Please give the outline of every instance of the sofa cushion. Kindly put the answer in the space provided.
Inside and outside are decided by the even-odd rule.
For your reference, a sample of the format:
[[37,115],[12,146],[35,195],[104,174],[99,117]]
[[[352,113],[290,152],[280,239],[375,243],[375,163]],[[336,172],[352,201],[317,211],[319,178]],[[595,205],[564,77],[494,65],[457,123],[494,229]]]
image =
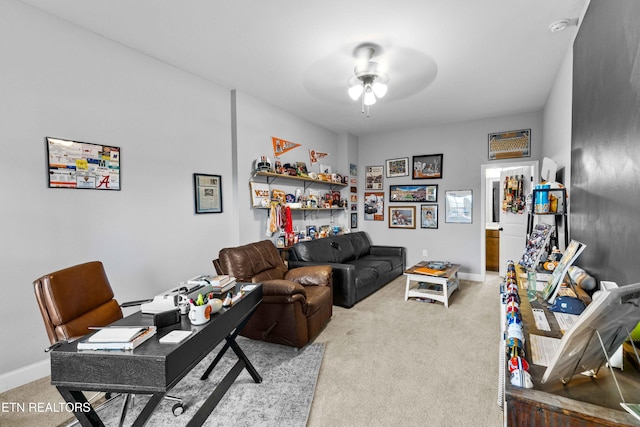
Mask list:
[[355,266],[356,270],[357,271],[361,269],[372,269],[378,272],[378,276],[388,273],[393,269],[391,261],[384,259],[377,259],[370,256],[367,256],[350,262],[348,263]]
[[351,242],[354,248],[355,254],[356,259],[369,254],[371,245],[369,238],[365,232],[355,232],[357,233],[352,233],[348,235]]
[[335,258],[335,262],[340,263],[345,263],[349,261],[357,258],[357,255],[351,240],[348,235],[339,235],[341,236],[330,237],[331,241],[330,245],[334,252]]
[[335,252],[330,245],[330,238],[320,239],[309,241],[305,241],[294,245],[291,249],[296,260],[307,262],[322,263],[331,263],[335,262]]
[[374,268],[368,267],[357,267],[355,271],[355,287],[356,289],[370,285],[375,282],[378,276],[379,276],[379,272]]
[[400,256],[380,256],[370,255],[366,257],[367,259],[384,261],[390,263],[392,269],[402,268],[403,264],[403,258]]

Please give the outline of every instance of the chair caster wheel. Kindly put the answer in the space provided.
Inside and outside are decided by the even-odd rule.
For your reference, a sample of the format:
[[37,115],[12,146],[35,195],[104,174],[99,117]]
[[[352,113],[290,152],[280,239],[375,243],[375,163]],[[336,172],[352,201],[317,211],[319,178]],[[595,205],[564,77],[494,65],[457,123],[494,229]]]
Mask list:
[[184,411],[184,407],[182,403],[177,403],[172,406],[172,411],[174,416],[178,416],[182,414]]

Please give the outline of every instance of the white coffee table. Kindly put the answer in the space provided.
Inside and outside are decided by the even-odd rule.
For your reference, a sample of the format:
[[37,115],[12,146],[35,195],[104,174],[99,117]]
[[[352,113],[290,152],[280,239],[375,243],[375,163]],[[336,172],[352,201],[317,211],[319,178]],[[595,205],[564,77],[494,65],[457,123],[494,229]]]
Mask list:
[[458,275],[458,271],[461,266],[458,264],[453,264],[439,276],[420,273],[415,270],[419,268],[427,266],[427,262],[423,261],[406,270],[404,273],[406,280],[405,301],[411,298],[426,298],[442,302],[447,309],[449,305],[448,300],[451,295],[456,289],[460,289]]

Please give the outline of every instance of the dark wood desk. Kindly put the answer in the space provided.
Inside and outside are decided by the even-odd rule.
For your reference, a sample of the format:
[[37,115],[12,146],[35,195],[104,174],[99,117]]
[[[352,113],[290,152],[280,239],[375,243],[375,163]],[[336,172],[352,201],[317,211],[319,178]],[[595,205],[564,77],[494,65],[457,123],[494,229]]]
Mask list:
[[[180,323],[160,329],[155,336],[130,352],[110,351],[78,351],[76,342],[66,344],[51,350],[51,381],[66,401],[79,408],[87,408],[87,402],[81,390],[146,394],[152,395],[133,425],[143,426],[166,393],[186,375],[223,340],[227,341],[202,379],[204,379],[230,346],[238,357],[238,361],[221,381],[187,425],[201,425],[207,418],[243,369],[247,369],[256,383],[262,382],[261,377],[236,343],[235,339],[262,300],[262,286],[258,285],[229,309],[224,308],[212,316],[208,323],[198,326],[191,325],[187,316],[183,316]],[[178,344],[161,344],[158,339],[175,329],[195,331],[190,337]],[[153,325],[153,316],[137,312],[114,323],[114,325]],[[96,412],[91,407],[90,411],[73,413],[83,426],[104,426]]]
[[[505,399],[506,403],[505,424],[509,426],[540,426],[544,425],[565,426],[636,426],[640,424],[634,417],[626,412],[619,404],[621,400],[614,381],[608,368],[601,366],[596,379],[577,374],[565,385],[559,381],[540,382],[547,367],[531,363],[531,354],[529,334],[560,338],[562,334],[556,318],[543,301],[539,291],[538,300],[532,303],[528,301],[526,287],[526,277],[518,265],[518,275],[520,306],[526,340],[525,345],[526,358],[530,366],[529,370],[535,386],[531,389],[522,388],[509,384],[509,370],[505,368]],[[640,375],[636,368],[625,362],[624,371],[614,370],[624,396],[627,401],[636,402],[640,385]],[[537,330],[532,308],[542,309],[552,331]]]

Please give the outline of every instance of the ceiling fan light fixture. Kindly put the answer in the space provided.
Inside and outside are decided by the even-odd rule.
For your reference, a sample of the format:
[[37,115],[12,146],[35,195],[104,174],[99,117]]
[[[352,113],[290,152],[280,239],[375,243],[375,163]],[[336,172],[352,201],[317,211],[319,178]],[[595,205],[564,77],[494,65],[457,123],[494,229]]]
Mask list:
[[356,84],[349,88],[348,91],[349,96],[355,101],[360,97],[363,91],[363,86],[360,84]]
[[387,92],[388,88],[387,85],[379,82],[374,82],[372,86],[373,93],[374,93],[376,97],[381,98],[385,96]]
[[371,86],[368,85],[365,89],[364,92],[364,105],[368,106],[372,105],[376,103],[376,97]]
[[375,54],[375,48],[369,44],[364,44],[355,50],[356,65],[354,69],[354,74],[349,81],[348,95],[356,102],[361,96],[362,110],[369,117],[369,107],[377,102],[377,98],[381,98],[386,95],[388,88],[386,84],[389,80],[388,75],[382,72],[379,65],[371,60]]

